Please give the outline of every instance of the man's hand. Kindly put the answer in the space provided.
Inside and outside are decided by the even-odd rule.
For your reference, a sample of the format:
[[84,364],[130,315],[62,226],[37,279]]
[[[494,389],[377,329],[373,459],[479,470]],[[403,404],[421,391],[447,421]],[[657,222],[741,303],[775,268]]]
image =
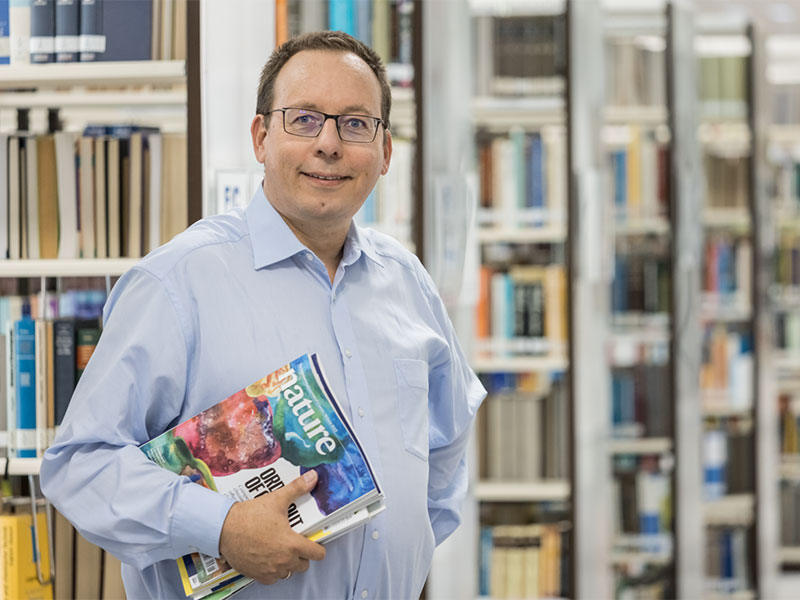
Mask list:
[[326,548],[293,531],[289,525],[287,511],[293,501],[311,490],[318,483],[315,471],[309,471],[284,487],[255,499],[236,503],[230,510],[223,525],[219,545],[220,552],[230,566],[241,573],[267,585],[286,578],[293,572],[305,572],[309,567],[309,560],[323,560]]

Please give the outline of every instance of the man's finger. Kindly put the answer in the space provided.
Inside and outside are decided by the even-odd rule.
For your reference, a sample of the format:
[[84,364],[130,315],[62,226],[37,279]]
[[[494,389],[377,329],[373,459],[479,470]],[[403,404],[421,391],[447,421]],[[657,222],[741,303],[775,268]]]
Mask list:
[[287,509],[290,504],[303,495],[311,491],[317,483],[317,475],[315,471],[311,470],[295,479],[287,485],[273,492],[269,495],[283,504]]

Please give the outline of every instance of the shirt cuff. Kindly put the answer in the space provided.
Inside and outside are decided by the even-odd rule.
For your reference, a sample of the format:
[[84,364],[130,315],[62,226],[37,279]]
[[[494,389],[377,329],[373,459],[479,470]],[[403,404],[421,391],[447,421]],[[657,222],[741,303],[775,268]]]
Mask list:
[[179,488],[180,499],[176,504],[179,508],[173,516],[172,533],[172,543],[176,553],[182,556],[191,552],[198,552],[219,558],[219,540],[223,524],[231,507],[235,504],[234,500],[224,495],[188,481]]

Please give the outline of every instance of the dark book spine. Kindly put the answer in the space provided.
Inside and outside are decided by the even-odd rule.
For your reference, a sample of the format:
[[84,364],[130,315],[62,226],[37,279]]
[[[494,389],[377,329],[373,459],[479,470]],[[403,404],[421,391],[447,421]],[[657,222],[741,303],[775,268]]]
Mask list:
[[30,28],[30,63],[48,63],[54,61],[55,53],[55,0],[33,0],[31,5]]
[[72,319],[59,319],[54,322],[54,394],[55,424],[60,426],[75,387],[76,361],[75,324]]
[[80,34],[79,39],[80,61],[85,62],[97,61],[99,55],[105,51],[105,37],[103,34],[103,6],[104,0],[80,0]]
[[99,340],[101,331],[98,319],[90,320],[79,320],[76,324],[75,338],[76,336],[75,351],[76,382],[78,381],[86,368]]
[[56,0],[55,15],[55,44],[56,62],[77,62],[79,54],[80,10],[78,0]]

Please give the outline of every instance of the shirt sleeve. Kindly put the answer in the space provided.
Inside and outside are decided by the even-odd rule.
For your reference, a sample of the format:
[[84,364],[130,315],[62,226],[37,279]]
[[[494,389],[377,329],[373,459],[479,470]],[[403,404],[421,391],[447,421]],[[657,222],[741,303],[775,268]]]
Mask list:
[[138,446],[179,423],[186,385],[190,338],[186,336],[172,298],[160,280],[141,268],[133,268],[116,284],[106,305],[104,329],[99,342],[77,386],[53,445],[45,453],[40,472],[43,492],[84,537],[140,570],[160,560],[179,557],[196,550],[217,557],[220,531],[233,501],[156,465],[147,459]]
[[444,305],[429,276],[420,265],[418,271],[432,311],[441,332],[447,342],[447,349],[430,364],[429,387],[429,463],[428,510],[437,546],[459,526],[461,506],[468,490],[468,475],[466,452],[472,426],[479,407],[487,392],[467,363]]

